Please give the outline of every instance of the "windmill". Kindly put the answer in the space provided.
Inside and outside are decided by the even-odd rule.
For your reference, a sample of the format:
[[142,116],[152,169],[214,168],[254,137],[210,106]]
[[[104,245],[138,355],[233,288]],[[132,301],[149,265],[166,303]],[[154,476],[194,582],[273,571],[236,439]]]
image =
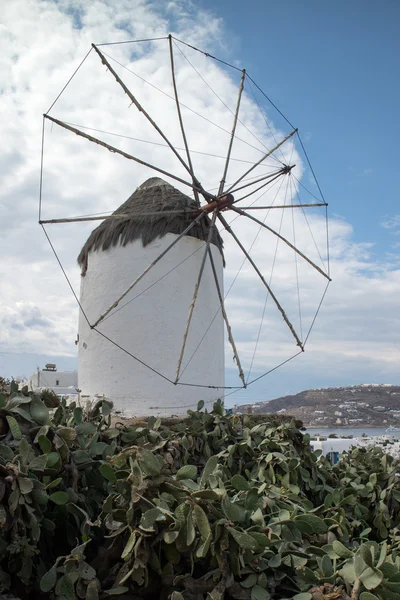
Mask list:
[[[79,343],[79,387],[89,395],[99,394],[111,397],[124,414],[183,414],[203,399],[208,408],[215,399],[247,388],[281,364],[302,353],[330,281],[326,204],[297,129],[278,111],[288,132],[275,128],[261,103],[278,110],[248,73],[171,36],[123,43],[94,45],[43,118],[42,168],[39,221],[49,240],[48,225],[102,222],[86,239],[78,259],[81,269],[81,298],[69,283],[80,306]],[[67,146],[73,133],[80,145],[85,141],[100,151],[107,151],[147,174],[145,182],[136,180],[136,189],[117,209],[99,214],[43,218],[44,191],[43,178],[46,153],[45,134],[48,125],[63,132]],[[116,87],[101,107],[103,115],[115,109],[114,125],[124,127],[114,131],[92,122],[84,125],[71,121],[76,115],[76,102],[64,105],[65,118],[52,115],[90,57]],[[190,90],[190,71],[207,90],[203,103],[220,100],[228,115],[215,123],[210,106],[190,107],[187,98],[198,105],[202,94]],[[170,109],[149,110],[143,100],[150,93],[162,96]],[[224,378],[224,329],[228,357],[232,358],[237,380]],[[307,306],[308,328],[303,324],[301,275],[306,273],[307,284],[304,299]],[[153,82],[169,67],[171,89],[166,91]],[[156,52],[150,79],[143,75],[149,50]],[[288,335],[282,345],[295,351],[282,361],[280,335]],[[229,294],[243,275],[241,291],[232,304]],[[220,135],[202,135],[203,148],[195,148],[206,125]],[[266,355],[263,336],[272,338],[273,352]],[[227,69],[239,76],[234,103],[231,98],[235,82]],[[212,75],[222,88],[216,92],[206,79]],[[130,107],[117,106],[114,97],[129,99]],[[134,85],[127,84],[121,73],[133,75]],[[137,134],[144,122],[148,129],[141,139]],[[144,144],[152,144],[152,153],[140,151]],[[78,85],[71,97],[75,98],[83,92]],[[195,124],[195,134],[190,135],[188,123]],[[227,282],[223,277],[224,263],[229,271]],[[129,45],[143,51],[124,52]],[[242,331],[248,327],[251,332],[246,340]],[[283,257],[283,268],[279,269],[279,252]],[[318,285],[310,284],[310,274],[318,281]],[[258,310],[259,323],[252,322]],[[254,117],[254,110],[259,109],[258,121]],[[96,77],[92,86],[101,86]],[[276,331],[271,324],[280,321]],[[240,333],[236,342],[235,327]]]

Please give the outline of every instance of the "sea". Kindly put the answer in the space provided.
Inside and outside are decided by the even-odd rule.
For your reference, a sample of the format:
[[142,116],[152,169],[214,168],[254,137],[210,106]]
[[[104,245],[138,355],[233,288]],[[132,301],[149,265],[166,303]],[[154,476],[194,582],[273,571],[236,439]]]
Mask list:
[[394,432],[387,432],[386,428],[348,428],[342,427],[340,428],[309,428],[303,433],[307,433],[313,436],[318,436],[318,435],[326,437],[332,434],[334,434],[339,437],[362,437],[364,433],[367,437],[378,437],[385,436],[398,439],[400,438],[400,431]]

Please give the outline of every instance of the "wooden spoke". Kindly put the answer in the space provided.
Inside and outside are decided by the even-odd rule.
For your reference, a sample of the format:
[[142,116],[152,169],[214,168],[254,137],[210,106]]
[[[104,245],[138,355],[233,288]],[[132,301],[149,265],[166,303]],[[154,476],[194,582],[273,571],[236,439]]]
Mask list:
[[267,225],[262,221],[245,212],[244,210],[236,207],[232,207],[233,211],[244,216],[258,224],[269,231],[285,243],[322,275],[330,281],[330,277],[317,265],[299,250],[295,246],[279,233]]
[[102,62],[112,74],[118,83],[136,107],[145,117],[164,140],[181,163],[193,178],[193,189],[202,189],[202,187],[194,176],[193,171],[186,163],[164,133],[127,87],[118,75],[104,55],[96,46],[95,44],[92,44],[93,49],[96,51]]
[[242,381],[244,388],[248,387],[246,385],[244,374],[234,339],[232,333],[227,314],[225,308],[224,301],[220,287],[216,270],[214,260],[212,256],[211,248],[209,248],[208,252],[215,282],[218,296],[222,313],[226,326],[229,341],[232,347],[233,352],[236,363],[238,368],[240,378]]
[[284,320],[291,332],[296,341],[297,345],[304,351],[304,347],[295,330],[278,300],[255,263],[250,256],[230,226],[222,215],[218,213],[218,217],[220,221],[221,221],[225,228],[232,236],[250,263],[254,269],[264,285],[267,289],[270,295],[281,314]]
[[[171,33],[168,37],[169,41],[171,70],[176,105],[180,127],[187,157],[189,168],[192,178],[194,184],[197,182],[199,184],[195,178],[194,171],[184,126],[180,105],[179,100],[175,74],[174,59],[173,49],[172,42],[172,38]],[[199,194],[196,187],[193,188],[193,189],[196,202],[199,206],[200,204]]]
[[217,212],[214,212],[213,215],[208,234],[205,250],[200,267],[199,273],[197,279],[194,290],[192,301],[189,309],[189,313],[184,333],[183,340],[177,367],[176,374],[175,383],[178,383],[184,355],[187,339],[194,310],[205,265],[206,260],[210,246],[213,233],[214,233],[215,222],[217,217]]
[[278,179],[283,175],[280,172],[277,174],[272,178],[268,180],[260,186],[254,190],[253,190],[244,196],[234,201],[234,205],[235,204],[245,199],[250,197],[259,191],[263,189],[269,185],[274,181]]
[[82,131],[48,115],[44,115],[46,119],[50,120],[61,127],[70,131],[84,138],[105,148],[114,153],[118,154],[156,171],[165,175],[193,189],[194,191],[194,184],[187,181],[166,171],[129,154],[105,142],[87,134]]
[[231,186],[225,193],[235,193],[235,186],[241,181],[267,158],[275,152],[279,148],[298,131],[295,129],[287,136],[272,149],[267,152],[262,158],[249,169],[233,184]]
[[220,196],[223,192],[226,180],[227,173],[229,165],[231,153],[237,125],[239,112],[240,108],[241,99],[243,91],[246,72],[243,68],[242,75],[238,95],[237,103],[234,116],[234,120],[226,159],[222,178],[220,182],[218,194]]

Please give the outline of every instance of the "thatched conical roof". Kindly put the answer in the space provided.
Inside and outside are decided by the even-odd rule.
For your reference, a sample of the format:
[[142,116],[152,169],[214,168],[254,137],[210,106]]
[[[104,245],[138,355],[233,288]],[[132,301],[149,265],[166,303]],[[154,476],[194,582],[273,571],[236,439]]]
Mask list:
[[[163,212],[185,210],[198,211],[199,207],[195,201],[162,179],[155,177],[144,182],[113,214],[127,214],[129,217],[118,219],[106,219],[97,228],[93,230],[78,256],[78,262],[82,270],[82,275],[86,274],[89,252],[100,249],[104,251],[119,244],[125,246],[134,240],[141,239],[144,246],[158,237],[162,237],[168,233],[181,234],[193,219],[193,214],[163,214]],[[211,222],[209,217],[205,216],[186,234],[201,240],[207,240],[209,229]],[[223,243],[216,226],[212,236],[212,243],[218,247],[222,254]],[[157,213],[158,214],[146,215],[142,213]]]

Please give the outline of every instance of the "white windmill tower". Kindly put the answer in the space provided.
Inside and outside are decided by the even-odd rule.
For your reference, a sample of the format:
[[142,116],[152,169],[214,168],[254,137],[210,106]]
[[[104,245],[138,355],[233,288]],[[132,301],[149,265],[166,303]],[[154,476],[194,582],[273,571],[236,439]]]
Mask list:
[[[79,387],[84,396],[104,395],[112,400],[116,409],[127,415],[183,415],[201,399],[209,408],[224,386],[224,325],[221,312],[182,376],[191,386],[172,385],[172,357],[180,357],[184,324],[203,257],[201,250],[206,244],[209,234],[213,269],[209,262],[205,265],[185,346],[185,355],[191,357],[203,335],[214,307],[216,282],[222,294],[223,282],[222,240],[217,229],[206,216],[193,226],[193,215],[200,210],[194,201],[160,178],[151,178],[141,185],[114,213],[122,218],[107,219],[91,233],[78,258],[81,269],[81,308],[79,326]],[[213,382],[213,388],[194,387],[203,385],[205,372],[209,382]],[[140,277],[154,261],[158,262],[138,281]],[[156,261],[167,250],[163,260]]]

